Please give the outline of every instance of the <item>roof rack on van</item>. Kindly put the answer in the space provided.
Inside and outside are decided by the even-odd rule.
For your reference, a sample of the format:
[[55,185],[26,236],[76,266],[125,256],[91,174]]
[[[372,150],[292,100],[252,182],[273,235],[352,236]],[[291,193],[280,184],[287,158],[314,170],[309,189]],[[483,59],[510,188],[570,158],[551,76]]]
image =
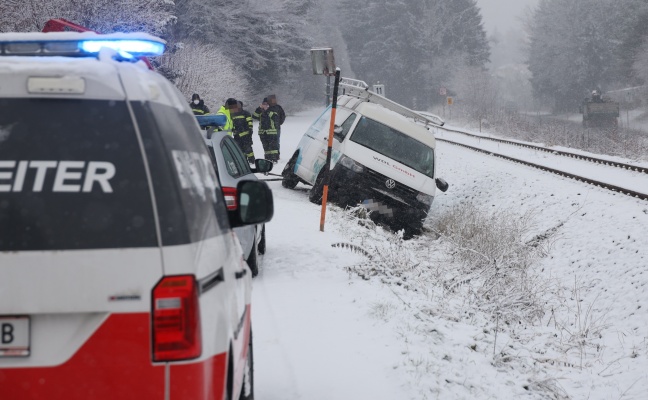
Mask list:
[[434,126],[443,126],[445,123],[441,118],[427,113],[423,115],[373,92],[369,90],[369,85],[365,82],[360,80],[342,77],[340,80],[339,85],[342,90],[341,94],[351,96],[368,102],[372,102],[381,105],[386,108],[427,127]]

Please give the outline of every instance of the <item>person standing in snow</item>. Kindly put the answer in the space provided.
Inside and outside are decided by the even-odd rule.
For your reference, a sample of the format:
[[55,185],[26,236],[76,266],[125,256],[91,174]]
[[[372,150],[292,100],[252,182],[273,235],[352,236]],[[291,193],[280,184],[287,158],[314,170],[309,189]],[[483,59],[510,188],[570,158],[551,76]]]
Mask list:
[[282,107],[277,104],[277,100],[275,95],[271,95],[263,99],[262,105],[258,107],[253,115],[254,118],[259,120],[259,129],[258,133],[264,149],[265,158],[277,163],[280,158],[280,128],[285,120],[285,113]]
[[196,115],[205,115],[210,113],[209,108],[205,105],[203,100],[202,100],[198,94],[194,93],[192,96],[192,100],[189,104],[195,116]]
[[233,98],[228,98],[223,106],[217,111],[216,115],[224,115],[226,118],[226,124],[223,126],[217,128],[216,130],[221,131],[227,131],[230,136],[232,136],[233,124],[231,116],[231,112],[236,112],[238,108],[238,101]]
[[277,147],[279,150],[280,146],[281,130],[281,126],[285,121],[286,116],[283,108],[277,103],[277,99],[276,95],[270,95],[267,97],[269,106],[268,110],[275,112],[279,115],[279,126],[277,129],[277,143],[278,141]]
[[243,102],[238,101],[238,107],[236,112],[231,113],[231,116],[233,124],[233,136],[238,145],[240,146],[246,156],[249,163],[254,163],[255,159],[253,149],[253,139],[252,141],[253,126],[252,115],[247,111],[243,109]]

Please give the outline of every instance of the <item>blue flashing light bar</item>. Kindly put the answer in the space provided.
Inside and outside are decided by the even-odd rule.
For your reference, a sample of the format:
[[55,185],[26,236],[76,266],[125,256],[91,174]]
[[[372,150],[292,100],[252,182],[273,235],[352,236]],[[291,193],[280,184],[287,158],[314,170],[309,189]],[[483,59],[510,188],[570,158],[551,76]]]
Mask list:
[[121,55],[130,55],[134,57],[151,56],[158,56],[163,54],[165,47],[163,43],[146,40],[85,40],[79,42],[79,47],[83,53],[98,54],[101,49],[106,47],[115,50]]
[[146,34],[110,34],[102,35],[91,33],[80,33],[63,32],[59,33],[0,33],[0,55],[13,56],[56,56],[89,57],[97,56],[103,47],[112,49],[124,59],[131,59],[135,60],[141,57],[149,57],[162,55],[165,48],[165,41],[156,37]]

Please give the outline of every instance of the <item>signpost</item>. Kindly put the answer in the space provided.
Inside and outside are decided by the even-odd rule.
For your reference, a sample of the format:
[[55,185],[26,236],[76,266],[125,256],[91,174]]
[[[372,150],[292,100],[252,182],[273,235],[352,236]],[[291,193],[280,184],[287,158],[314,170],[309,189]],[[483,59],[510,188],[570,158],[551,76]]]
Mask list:
[[311,55],[313,74],[316,75],[323,75],[327,77],[326,92],[326,106],[328,107],[330,103],[330,79],[335,73],[335,63],[333,49],[330,47],[311,48]]
[[451,121],[452,117],[452,107],[450,107],[454,104],[454,100],[453,97],[447,97],[446,101],[448,106],[449,106],[449,118]]
[[320,232],[324,231],[328,190],[330,182],[330,169],[335,122],[337,101],[340,78],[340,69],[335,67],[335,63],[332,48],[312,48],[311,55],[313,67],[313,73],[316,75],[327,75],[327,107],[330,101],[330,75],[335,77],[328,140],[327,154],[325,165],[321,168],[324,173],[323,178],[323,191],[321,207],[320,228]]
[[378,83],[373,85],[373,92],[384,97],[385,97],[385,85],[378,82]]

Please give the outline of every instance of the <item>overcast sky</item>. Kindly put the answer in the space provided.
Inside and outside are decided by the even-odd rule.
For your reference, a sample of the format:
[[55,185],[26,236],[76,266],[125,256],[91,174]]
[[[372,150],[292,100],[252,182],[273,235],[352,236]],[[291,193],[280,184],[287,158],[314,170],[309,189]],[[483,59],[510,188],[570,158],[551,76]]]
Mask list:
[[511,29],[516,29],[521,27],[521,18],[524,14],[525,9],[530,6],[535,7],[539,0],[477,0],[477,3],[482,10],[482,15],[487,33],[491,33],[496,27],[499,32],[504,33]]

